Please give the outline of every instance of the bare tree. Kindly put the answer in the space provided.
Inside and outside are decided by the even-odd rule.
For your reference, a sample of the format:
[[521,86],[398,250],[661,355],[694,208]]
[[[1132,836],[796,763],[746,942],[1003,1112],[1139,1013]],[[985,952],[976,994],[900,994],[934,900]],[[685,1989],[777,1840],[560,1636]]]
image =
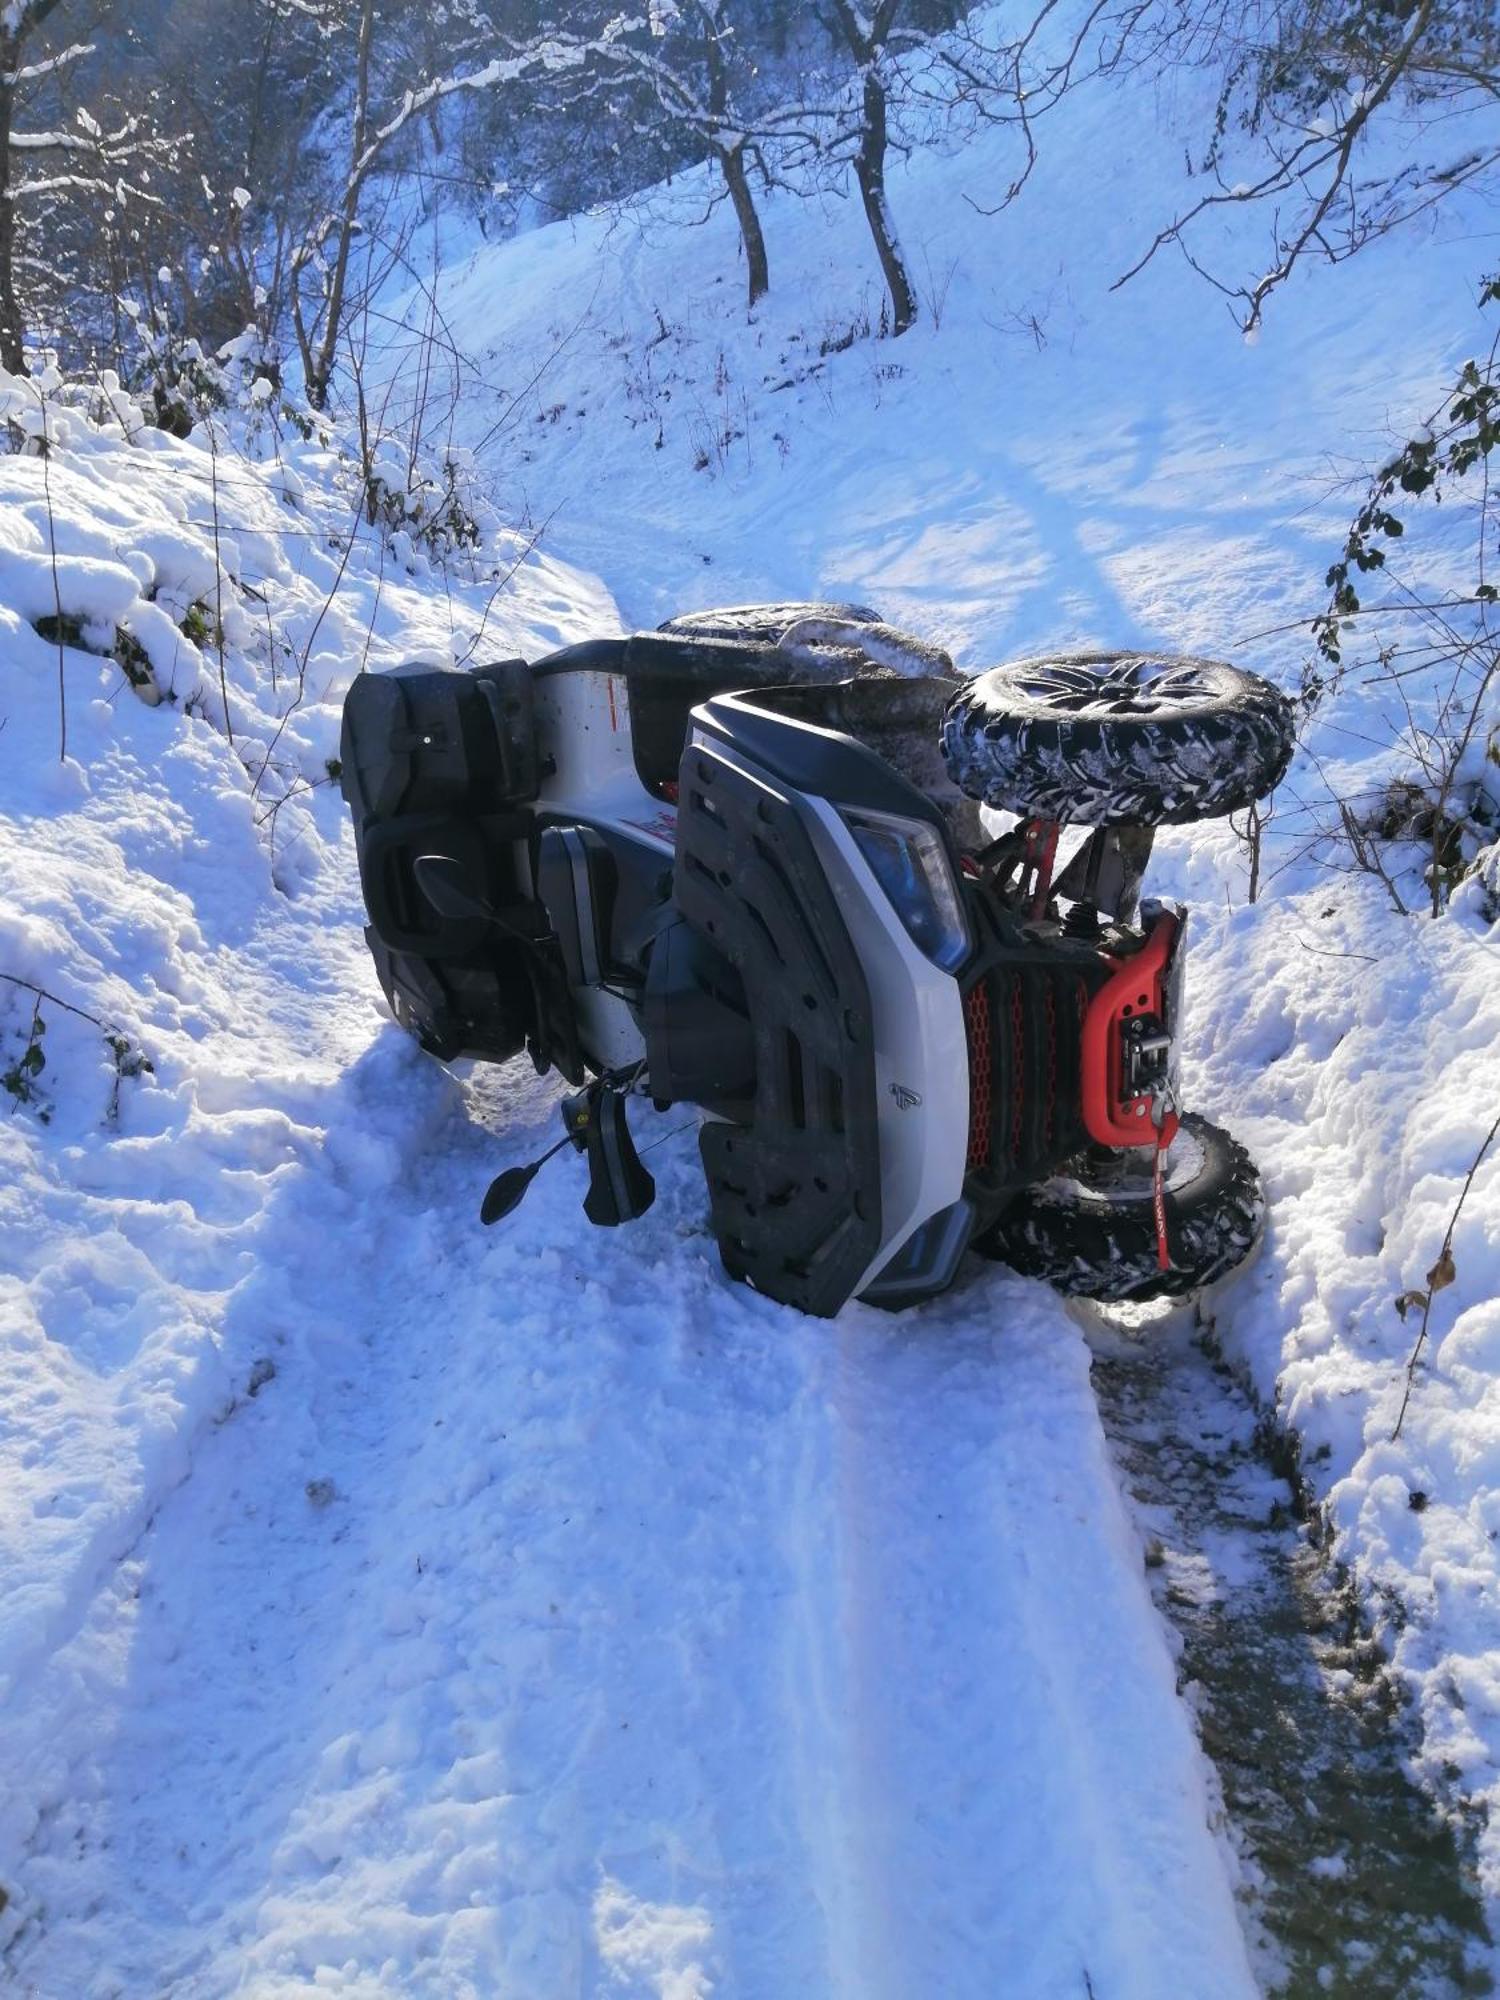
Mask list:
[[750,165],[757,158],[766,172],[762,149],[769,143],[784,145],[794,134],[813,144],[816,113],[795,99],[778,97],[775,78],[762,69],[750,40],[748,9],[733,9],[727,0],[685,0],[669,9],[654,6],[649,16],[607,41],[595,36],[599,78],[608,87],[625,80],[643,94],[643,114],[664,125],[669,145],[690,158],[708,156],[718,169],[737,223],[746,264],[748,306],[753,307],[769,288],[769,261],[764,232],[751,184]]
[[[45,31],[65,0],[5,0],[0,6],[0,364],[16,373],[23,370],[26,321],[18,279],[23,272],[44,280],[56,274],[48,261],[21,245],[22,218],[28,230],[55,235],[58,212],[69,204],[155,200],[135,172],[163,143],[132,115],[100,121],[83,103],[75,106],[71,123],[66,120],[64,83],[94,50],[90,42],[55,43]],[[40,98],[48,114],[39,124],[22,123]]]
[[892,32],[901,14],[902,0],[880,0],[869,16],[855,0],[833,0],[834,15],[854,64],[859,95],[859,119],[852,164],[864,211],[890,298],[892,336],[899,336],[914,323],[918,311],[916,295],[891,215],[886,188],[886,161],[889,139],[888,70]]
[[[162,31],[148,38],[140,85],[160,93],[178,109],[192,137],[162,187],[163,208],[134,223],[137,240],[122,283],[164,308],[210,352],[253,328],[261,358],[273,370],[285,324],[291,252],[332,199],[331,126],[326,114],[341,75],[339,38],[323,15],[286,0],[243,0],[228,12],[215,0],[167,0],[171,10]],[[157,273],[167,267],[177,276],[171,296],[157,297]]]
[[[1500,166],[1500,18],[1492,0],[1410,0],[1404,5],[1382,5],[1379,0],[1254,0],[1240,13],[1218,12],[1211,7],[1174,12],[1159,39],[1161,50],[1220,62],[1224,76],[1213,134],[1202,163],[1214,186],[1166,225],[1118,284],[1128,282],[1166,245],[1176,245],[1196,270],[1226,295],[1245,331],[1257,329],[1268,301],[1305,258],[1340,263],[1369,242],[1443,203],[1464,186],[1494,186]],[[1273,253],[1261,274],[1250,281],[1211,270],[1193,247],[1194,224],[1218,209],[1263,205],[1273,212]],[[1408,145],[1381,149],[1405,117]],[[1237,172],[1235,155],[1248,152],[1248,169]]]
[[[1302,703],[1311,712],[1351,677],[1379,700],[1392,754],[1382,781],[1360,796],[1333,795],[1327,808],[1302,807],[1310,843],[1321,845],[1331,831],[1336,854],[1347,850],[1357,866],[1379,877],[1396,908],[1404,913],[1416,898],[1401,893],[1410,869],[1436,918],[1461,880],[1492,867],[1500,844],[1500,594],[1491,573],[1500,463],[1500,338],[1497,334],[1485,352],[1465,362],[1418,432],[1375,471],[1337,559],[1326,573],[1329,602],[1312,626],[1319,656],[1304,669]],[[1431,551],[1404,575],[1400,557],[1421,524],[1411,509],[1440,501],[1451,525],[1453,514],[1472,531],[1471,570],[1432,571]],[[1481,304],[1500,309],[1500,277],[1481,286]]]
[[699,23],[708,84],[705,133],[723,177],[740,232],[746,260],[749,307],[753,307],[769,288],[769,269],[765,241],[746,166],[749,137],[743,120],[736,119],[731,92],[731,68],[733,60],[733,33],[721,0],[695,0],[694,11]]
[[[629,25],[622,16],[612,19],[590,40],[544,34],[482,64],[406,87],[382,110],[377,110],[375,50],[379,21],[378,0],[357,0],[349,143],[333,205],[319,216],[290,256],[288,277],[292,314],[308,400],[314,408],[325,408],[342,333],[353,249],[361,229],[364,200],[375,172],[388,163],[397,146],[446,100],[467,93],[488,93],[539,71],[555,77],[597,58]],[[480,32],[488,26],[470,15]],[[319,0],[300,0],[311,8]]]
[[980,210],[990,214],[1017,198],[1036,161],[1038,120],[1080,82],[1116,67],[1148,0],[1079,0],[1065,18],[1058,0],[1035,0],[1013,18],[910,0],[881,0],[868,15],[859,0],[832,0],[833,15],[853,66],[854,97],[829,148],[831,158],[851,164],[889,295],[891,335],[906,331],[918,315],[917,293],[896,231],[887,189],[887,154],[912,145],[914,128],[927,143],[964,123],[1014,126],[1021,145],[1016,171],[994,207]]

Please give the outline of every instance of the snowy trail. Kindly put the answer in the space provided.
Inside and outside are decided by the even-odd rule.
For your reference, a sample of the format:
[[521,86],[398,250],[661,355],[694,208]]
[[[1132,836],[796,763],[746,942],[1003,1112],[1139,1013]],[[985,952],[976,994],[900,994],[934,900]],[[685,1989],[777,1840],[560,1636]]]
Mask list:
[[[702,1227],[691,1136],[659,1120],[660,1203],[632,1242],[592,1237],[583,1263],[575,1181],[545,1176],[511,1234],[482,1236],[468,1218],[486,1175],[545,1136],[546,1089],[505,1075],[471,1086],[476,1123],[440,1074],[387,1030],[329,1091],[339,1144],[285,1187],[277,1237],[291,1252],[252,1281],[238,1309],[259,1312],[276,1374],[200,1440],[192,1467],[56,1658],[35,1704],[52,1707],[53,1801],[18,1870],[27,1917],[5,1961],[24,1991],[52,1995],[330,1991],[559,1996],[616,1990],[690,1995],[1131,1994],[1253,1992],[1208,1809],[1203,1770],[1103,1447],[1081,1340],[1046,1295],[992,1273],[936,1310],[896,1324],[866,1312],[816,1326],[725,1285]],[[430,1138],[377,1187],[389,1140],[425,1128]]]
[[[820,1369],[837,1497],[799,1603],[816,1621],[802,1643],[819,1701],[817,1740],[841,1796],[828,1814],[835,1907],[854,1910],[832,1990],[857,1995],[989,1992],[1179,1992],[1238,1991],[1245,1969],[1226,1948],[1219,1862],[1183,1834],[1205,1814],[1199,1782],[1169,1755],[1153,1784],[1140,1761],[1175,1702],[1164,1656],[1122,1659],[1138,1620],[1139,1544],[1124,1527],[1087,1380],[1087,1353],[1062,1334],[1056,1307],[1018,1286],[978,1287],[885,1341],[866,1323],[835,1334]],[[817,1521],[822,1494],[812,1489],[798,1516]],[[863,1829],[851,1855],[848,1829]]]

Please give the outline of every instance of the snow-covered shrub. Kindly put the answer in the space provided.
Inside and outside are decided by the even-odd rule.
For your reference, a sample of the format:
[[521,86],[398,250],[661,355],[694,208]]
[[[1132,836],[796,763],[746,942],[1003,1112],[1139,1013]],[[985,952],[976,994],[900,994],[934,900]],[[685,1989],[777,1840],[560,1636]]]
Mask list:
[[383,530],[399,564],[416,574],[427,561],[440,567],[456,559],[473,559],[478,553],[487,535],[498,523],[478,484],[471,455],[455,448],[446,449],[434,462],[410,451],[397,437],[387,434],[369,447],[364,470],[365,514],[370,524]]
[[1452,901],[1454,909],[1472,915],[1482,927],[1487,928],[1500,922],[1500,839],[1479,852],[1470,863],[1454,893]]
[[252,456],[279,457],[283,438],[330,446],[335,428],[328,416],[314,408],[286,382],[283,358],[261,327],[252,324],[218,349],[215,358],[224,390],[226,407],[238,415],[237,442]]
[[51,1113],[41,1098],[39,1080],[46,1066],[45,1036],[47,1024],[41,1013],[39,994],[28,1018],[11,1039],[13,1046],[0,1056],[0,1089],[9,1097],[12,1109],[31,1106],[43,1123],[48,1122]]
[[137,335],[140,356],[132,371],[132,387],[150,401],[156,426],[184,439],[207,413],[224,408],[226,397],[224,374],[216,358],[205,354],[198,340],[184,334],[161,307],[142,309],[130,302],[126,305]]
[[100,1123],[110,1127],[119,1121],[124,1083],[155,1074],[154,1065],[132,1033],[58,997],[53,992],[10,973],[0,972],[0,1092],[8,1099],[11,1114],[24,1109],[43,1126],[51,1122],[54,1109],[52,1090],[54,1071],[49,1070],[58,1038],[48,1024],[55,1015],[61,1025],[64,1055],[73,1059],[68,1089],[76,1097],[80,1088],[88,1095],[90,1071],[103,1089],[102,1099],[96,1096]]
[[[1382,792],[1359,800],[1335,796],[1339,823],[1358,865],[1380,875],[1398,909],[1422,901],[1436,917],[1500,831],[1500,594],[1485,574],[1495,499],[1490,462],[1500,444],[1500,363],[1493,348],[1488,361],[1466,361],[1437,411],[1376,473],[1338,559],[1328,570],[1329,608],[1315,624],[1319,658],[1304,671],[1303,704],[1309,713],[1351,681],[1361,689],[1367,713],[1389,732],[1393,761]],[[1425,541],[1398,572],[1390,559],[1394,544],[1405,545],[1407,502],[1442,498],[1445,490],[1458,496],[1459,509],[1424,515]],[[1481,303],[1500,308],[1500,277],[1481,287]],[[1361,601],[1367,575],[1384,586],[1378,603]]]
[[48,449],[65,448],[91,436],[130,441],[137,437],[148,421],[138,401],[124,388],[114,369],[103,370],[95,380],[81,382],[64,378],[51,352],[40,353],[31,374],[15,374],[0,367],[0,423],[9,450],[34,456]]

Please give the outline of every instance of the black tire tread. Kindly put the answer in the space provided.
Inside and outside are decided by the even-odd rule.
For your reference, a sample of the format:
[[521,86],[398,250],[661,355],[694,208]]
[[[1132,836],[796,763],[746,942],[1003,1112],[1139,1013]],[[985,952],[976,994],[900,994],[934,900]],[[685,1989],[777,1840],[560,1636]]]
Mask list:
[[1167,1192],[1169,1270],[1158,1269],[1154,1214],[1150,1200],[1111,1202],[1104,1198],[1082,1201],[1055,1184],[1025,1191],[974,1246],[983,1253],[1066,1294],[1110,1303],[1184,1297],[1228,1275],[1249,1255],[1263,1230],[1265,1206],[1258,1173],[1245,1148],[1220,1128],[1190,1113],[1183,1121],[1203,1149],[1203,1167],[1190,1183]]
[[[1019,687],[1016,679],[1034,662],[1018,661],[977,676],[953,698],[941,732],[944,757],[955,785],[983,804],[1031,817],[1086,824],[1180,825],[1241,810],[1273,789],[1284,773],[1294,748],[1294,711],[1282,693],[1260,677],[1218,662],[1185,658],[1170,663],[1202,671],[1220,690],[1212,700],[1157,714],[1070,713],[1042,706]],[[1105,665],[1126,655],[1085,653],[1051,657],[1068,666]]]

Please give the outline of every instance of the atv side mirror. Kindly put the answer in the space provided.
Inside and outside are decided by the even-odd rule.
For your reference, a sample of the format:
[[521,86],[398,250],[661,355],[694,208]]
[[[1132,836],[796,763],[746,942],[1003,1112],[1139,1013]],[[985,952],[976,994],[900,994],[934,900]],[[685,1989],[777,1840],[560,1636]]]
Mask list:
[[417,857],[412,864],[416,882],[426,900],[441,916],[454,920],[477,919],[495,921],[496,913],[488,899],[475,892],[463,864],[451,855],[429,854]]

